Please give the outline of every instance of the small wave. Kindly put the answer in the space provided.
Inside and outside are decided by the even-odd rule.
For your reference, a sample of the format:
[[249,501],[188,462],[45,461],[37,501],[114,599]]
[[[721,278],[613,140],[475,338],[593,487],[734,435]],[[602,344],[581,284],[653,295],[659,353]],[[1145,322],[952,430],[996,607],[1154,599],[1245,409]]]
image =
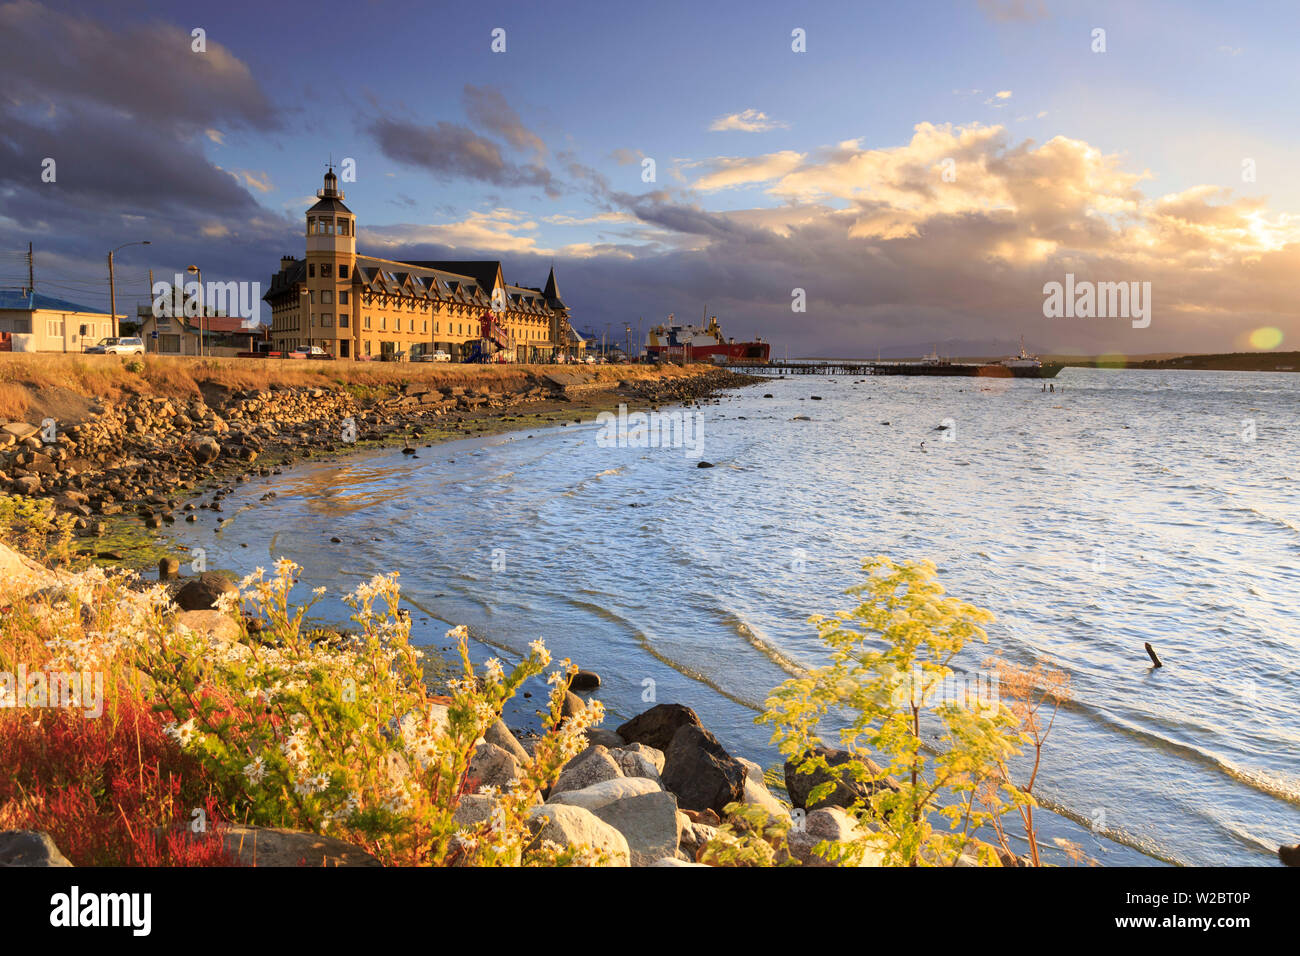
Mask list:
[[810,672],[808,668],[788,657],[768,641],[755,632],[752,626],[737,614],[731,612],[724,614],[723,620],[752,646],[782,670],[794,677],[804,677]]
[[1286,518],[1261,511],[1253,506],[1246,505],[1233,507],[1225,506],[1223,510],[1235,513],[1246,514],[1258,519],[1260,523],[1265,523],[1284,528],[1294,533],[1300,534],[1300,525]]
[[1149,742],[1163,749],[1176,752],[1214,770],[1233,780],[1259,792],[1300,807],[1300,780],[1289,776],[1260,769],[1240,766],[1220,756],[1192,744],[1184,743],[1145,729],[1109,715],[1103,711],[1085,706],[1077,709],[1089,710],[1104,723],[1129,735]]

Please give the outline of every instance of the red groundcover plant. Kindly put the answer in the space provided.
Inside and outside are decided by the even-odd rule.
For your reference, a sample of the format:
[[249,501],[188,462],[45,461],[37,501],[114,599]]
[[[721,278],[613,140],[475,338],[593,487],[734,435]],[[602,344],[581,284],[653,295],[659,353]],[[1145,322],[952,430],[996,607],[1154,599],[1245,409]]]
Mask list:
[[60,708],[0,710],[0,807],[0,827],[44,830],[75,866],[233,866],[236,861],[224,850],[216,827],[218,806],[200,765],[164,733],[164,718],[139,700],[126,695],[112,700],[102,716],[93,719],[76,710]]

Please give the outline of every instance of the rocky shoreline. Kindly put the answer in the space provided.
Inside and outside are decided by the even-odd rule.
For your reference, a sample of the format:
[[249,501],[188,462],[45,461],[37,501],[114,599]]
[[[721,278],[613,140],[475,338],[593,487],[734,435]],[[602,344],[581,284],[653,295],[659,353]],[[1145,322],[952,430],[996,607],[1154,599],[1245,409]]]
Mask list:
[[[368,448],[419,445],[513,429],[568,424],[589,413],[623,403],[640,408],[705,401],[723,389],[751,384],[757,379],[723,369],[701,369],[693,374],[658,378],[632,377],[607,383],[564,368],[555,372],[529,372],[515,385],[437,385],[406,382],[385,390],[338,385],[206,390],[205,396],[188,399],[138,396],[117,403],[98,401],[86,419],[63,426],[16,421],[0,424],[0,488],[14,495],[50,500],[58,513],[70,516],[77,537],[87,539],[78,553],[104,561],[145,566],[158,556],[146,550],[150,534],[178,520],[194,521],[197,508],[221,511],[220,499],[239,483],[274,474],[295,461],[341,456]],[[113,531],[125,532],[133,547],[119,547],[111,539],[96,547],[95,538],[113,539]],[[211,500],[194,503],[207,490]]]
[[[530,827],[536,840],[550,840],[562,846],[584,844],[606,852],[615,865],[664,867],[709,865],[706,849],[725,822],[738,823],[725,812],[729,804],[738,803],[761,809],[772,820],[786,825],[788,854],[778,859],[815,867],[839,865],[813,852],[821,841],[849,842],[866,835],[844,808],[860,795],[846,776],[831,796],[810,807],[805,800],[810,790],[829,777],[797,773],[793,763],[784,768],[789,805],[770,792],[760,764],[729,753],[688,705],[660,703],[611,730],[597,727],[587,732],[588,747],[568,762],[543,802],[530,810]],[[528,737],[521,743],[499,720],[476,750],[468,770],[479,792],[462,795],[455,819],[468,827],[490,818],[494,805],[493,790],[502,791],[518,778],[520,763],[528,759]],[[869,852],[862,865],[879,865],[879,857]]]
[[[833,793],[815,805],[807,803],[811,788],[831,777],[799,773],[792,762],[784,767],[785,801],[771,791],[760,764],[732,754],[702,724],[694,709],[678,703],[657,704],[612,730],[596,726],[586,731],[586,747],[566,763],[553,784],[539,796],[527,815],[531,839],[569,847],[586,846],[604,852],[614,866],[708,866],[706,848],[725,824],[745,826],[726,811],[733,802],[753,806],[790,827],[783,859],[809,866],[837,865],[813,852],[820,841],[852,841],[866,835],[845,808],[864,795],[852,778],[842,773]],[[226,852],[239,865],[281,866],[319,865],[377,866],[378,860],[361,847],[324,834],[267,827],[222,824],[221,833]],[[454,820],[468,831],[493,816],[498,796],[520,779],[539,737],[514,734],[499,717],[474,747],[466,775],[467,786],[456,807]],[[68,600],[71,573],[45,567],[0,543],[1,604],[32,606]],[[204,592],[195,578],[179,594],[174,621],[217,642],[240,642],[245,634],[237,619],[211,606],[228,584]],[[50,835],[36,828],[0,831],[0,866],[72,866]],[[581,670],[571,677],[564,712],[566,717],[586,709],[601,684],[598,676]],[[446,713],[450,698],[435,697],[433,707]],[[150,596],[138,590],[127,600],[148,601]],[[830,761],[833,767],[850,758],[847,753]]]

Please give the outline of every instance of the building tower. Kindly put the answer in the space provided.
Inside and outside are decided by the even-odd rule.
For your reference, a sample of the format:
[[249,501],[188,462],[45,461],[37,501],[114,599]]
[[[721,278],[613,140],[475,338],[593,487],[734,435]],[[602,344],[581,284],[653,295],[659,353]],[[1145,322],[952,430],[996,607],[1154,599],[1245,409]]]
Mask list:
[[324,187],[317,192],[318,200],[306,213],[306,259],[308,296],[304,296],[302,329],[304,344],[320,346],[336,358],[355,359],[355,325],[351,292],[355,263],[355,217],[343,202],[344,195],[338,188],[338,181],[331,165],[324,177]]

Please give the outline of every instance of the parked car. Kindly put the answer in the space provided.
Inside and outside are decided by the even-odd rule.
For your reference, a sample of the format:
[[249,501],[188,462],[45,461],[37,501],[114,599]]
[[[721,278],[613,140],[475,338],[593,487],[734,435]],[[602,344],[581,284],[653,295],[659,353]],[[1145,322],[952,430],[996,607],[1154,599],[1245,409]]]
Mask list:
[[319,346],[307,346],[294,350],[289,357],[294,358],[326,360],[332,360],[334,356]]
[[425,352],[419,352],[412,348],[410,360],[414,362],[449,362],[451,359],[450,354],[443,350],[437,350]]
[[144,354],[145,350],[142,337],[110,337],[101,339],[96,345],[89,347],[85,351],[90,354]]

